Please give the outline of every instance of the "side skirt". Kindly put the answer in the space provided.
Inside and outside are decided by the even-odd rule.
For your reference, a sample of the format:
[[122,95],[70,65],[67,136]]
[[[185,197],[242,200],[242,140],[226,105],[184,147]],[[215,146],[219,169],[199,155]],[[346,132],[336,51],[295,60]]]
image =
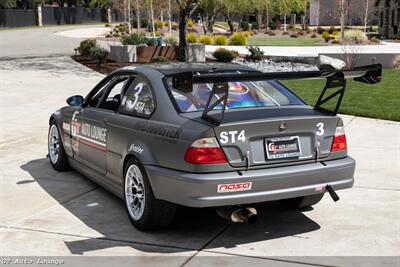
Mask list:
[[69,162],[71,166],[72,167],[80,173],[91,180],[105,189],[109,191],[118,197],[122,199],[124,198],[123,188],[114,184],[110,181],[108,181],[107,177],[86,166],[79,162],[69,157]]

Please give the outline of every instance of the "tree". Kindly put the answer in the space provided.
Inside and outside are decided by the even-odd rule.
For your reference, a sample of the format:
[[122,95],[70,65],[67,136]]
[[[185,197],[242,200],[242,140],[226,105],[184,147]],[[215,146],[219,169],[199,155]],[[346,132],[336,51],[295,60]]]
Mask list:
[[178,60],[182,61],[186,61],[187,59],[187,42],[186,38],[187,26],[187,21],[191,16],[197,7],[200,1],[196,0],[176,0],[179,10],[179,39],[178,56]]
[[222,0],[201,0],[198,7],[203,23],[204,34],[208,34],[206,32],[213,33],[213,27],[215,22],[215,18],[221,11],[224,7]]
[[11,9],[16,7],[17,5],[17,0],[3,0],[1,1],[0,2],[0,9]]
[[346,19],[349,9],[349,1],[347,0],[337,0],[338,5],[337,6],[337,14],[338,12],[341,28],[340,35],[342,42],[344,39],[345,25]]

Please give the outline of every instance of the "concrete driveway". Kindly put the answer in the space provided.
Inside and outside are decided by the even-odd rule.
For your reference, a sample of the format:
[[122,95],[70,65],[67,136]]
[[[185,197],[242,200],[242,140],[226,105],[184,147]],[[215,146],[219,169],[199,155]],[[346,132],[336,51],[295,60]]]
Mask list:
[[70,55],[74,55],[74,49],[79,46],[80,41],[89,38],[93,38],[97,36],[105,35],[111,29],[104,27],[104,24],[98,24],[96,25],[79,25],[51,26],[40,28],[35,28],[4,30],[0,30],[0,58],[11,58],[34,57],[38,57]]
[[359,258],[317,257],[302,257],[307,256],[397,256],[393,258],[362,258],[367,266],[393,266],[398,264],[400,252],[400,123],[349,116],[344,116],[351,155],[358,159],[355,188],[339,192],[341,200],[335,204],[327,195],[314,209],[303,211],[283,211],[273,202],[258,205],[261,218],[256,225],[233,224],[216,216],[212,209],[181,209],[178,222],[172,229],[146,233],[138,231],[130,224],[121,201],[109,193],[75,172],[58,173],[52,169],[46,157],[48,118],[51,113],[65,104],[65,100],[69,95],[80,94],[84,95],[103,77],[65,57],[31,59],[3,60],[0,65],[0,103],[1,107],[0,128],[0,167],[1,173],[0,200],[0,255],[47,255],[51,256],[70,255],[131,256],[140,255],[135,262],[142,264],[178,266],[208,266],[212,265],[263,266],[270,264],[277,266],[359,266]]

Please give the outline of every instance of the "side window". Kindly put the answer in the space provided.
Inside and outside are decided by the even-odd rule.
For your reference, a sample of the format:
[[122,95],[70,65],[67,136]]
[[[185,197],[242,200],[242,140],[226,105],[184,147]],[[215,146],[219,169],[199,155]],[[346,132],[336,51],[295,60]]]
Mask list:
[[117,111],[121,102],[123,94],[124,94],[124,90],[128,82],[129,81],[128,76],[122,76],[117,78],[112,82],[111,86],[107,88],[107,95],[105,95],[104,99],[99,108]]
[[140,78],[133,83],[132,83],[122,101],[121,112],[122,113],[138,116],[149,116],[153,112],[154,108],[154,100],[149,84],[142,78]]

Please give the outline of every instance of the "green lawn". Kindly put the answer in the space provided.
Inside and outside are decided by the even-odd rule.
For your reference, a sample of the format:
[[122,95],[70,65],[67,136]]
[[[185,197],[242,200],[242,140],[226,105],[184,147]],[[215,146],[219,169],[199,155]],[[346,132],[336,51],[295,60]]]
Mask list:
[[[400,121],[400,70],[384,69],[382,82],[374,85],[370,85],[353,81],[349,81],[347,85],[343,101],[339,112],[345,114],[398,121]],[[312,105],[316,102],[321,90],[324,86],[324,80],[293,80],[282,82],[294,91],[307,102]]]
[[297,38],[292,38],[288,36],[271,36],[263,35],[261,36],[253,36],[248,39],[248,44],[250,45],[265,46],[322,46],[326,45],[321,37],[313,38],[311,38],[307,36],[300,36]]

